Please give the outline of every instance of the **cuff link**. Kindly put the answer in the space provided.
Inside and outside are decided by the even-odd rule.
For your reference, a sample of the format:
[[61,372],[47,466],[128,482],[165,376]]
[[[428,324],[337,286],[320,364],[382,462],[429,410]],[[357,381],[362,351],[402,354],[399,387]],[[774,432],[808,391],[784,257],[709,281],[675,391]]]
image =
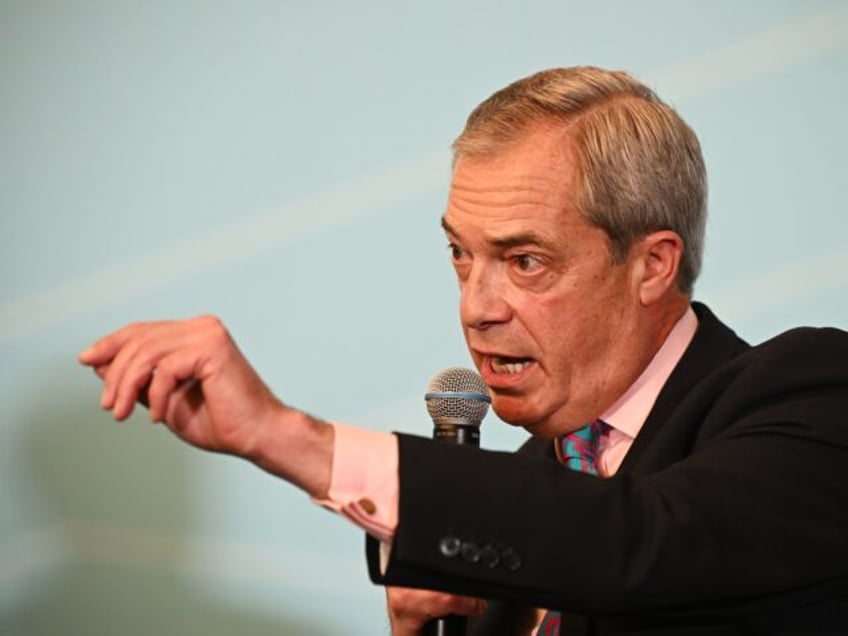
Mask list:
[[367,515],[372,516],[376,513],[377,509],[376,505],[371,499],[367,498],[362,498],[357,502],[362,511],[366,513]]

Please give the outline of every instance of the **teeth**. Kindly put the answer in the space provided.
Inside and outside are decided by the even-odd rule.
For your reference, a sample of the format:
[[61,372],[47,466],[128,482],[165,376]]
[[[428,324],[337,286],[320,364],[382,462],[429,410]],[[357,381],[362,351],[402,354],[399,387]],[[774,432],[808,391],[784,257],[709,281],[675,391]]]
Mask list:
[[531,364],[531,361],[520,361],[522,362],[507,361],[501,358],[493,358],[491,366],[496,373],[503,374],[517,374]]

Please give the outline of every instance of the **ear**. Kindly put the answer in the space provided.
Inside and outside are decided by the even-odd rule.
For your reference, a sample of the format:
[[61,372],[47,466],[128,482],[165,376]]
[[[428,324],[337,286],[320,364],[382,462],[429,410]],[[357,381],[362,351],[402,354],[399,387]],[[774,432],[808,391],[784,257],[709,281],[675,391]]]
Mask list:
[[640,301],[645,306],[652,305],[670,292],[676,291],[676,281],[683,249],[683,241],[677,233],[669,230],[664,230],[649,234],[639,242],[639,258],[641,267],[638,268],[640,277],[637,282]]

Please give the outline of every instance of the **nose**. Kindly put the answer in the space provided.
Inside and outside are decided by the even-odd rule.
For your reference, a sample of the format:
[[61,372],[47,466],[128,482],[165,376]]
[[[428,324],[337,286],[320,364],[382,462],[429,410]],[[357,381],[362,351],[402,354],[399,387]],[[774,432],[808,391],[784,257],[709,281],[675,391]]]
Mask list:
[[468,328],[480,330],[487,329],[495,325],[509,321],[512,311],[505,294],[507,290],[505,282],[496,267],[475,264],[466,279],[460,283],[460,312],[463,325]]

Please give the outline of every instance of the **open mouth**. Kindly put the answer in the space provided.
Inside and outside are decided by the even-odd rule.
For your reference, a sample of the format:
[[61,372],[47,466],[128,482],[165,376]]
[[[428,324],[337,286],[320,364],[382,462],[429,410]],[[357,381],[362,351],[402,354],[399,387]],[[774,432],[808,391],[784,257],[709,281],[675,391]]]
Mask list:
[[520,358],[497,356],[491,358],[491,369],[497,374],[518,374],[524,370],[534,362],[529,358]]

